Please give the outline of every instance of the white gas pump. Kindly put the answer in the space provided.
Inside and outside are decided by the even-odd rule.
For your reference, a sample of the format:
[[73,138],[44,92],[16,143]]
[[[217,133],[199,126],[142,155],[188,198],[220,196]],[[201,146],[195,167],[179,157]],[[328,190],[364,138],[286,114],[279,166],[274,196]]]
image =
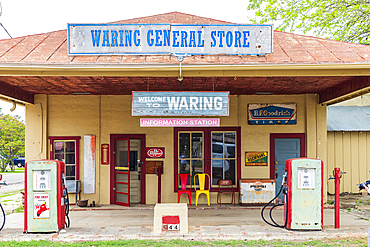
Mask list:
[[[289,230],[322,230],[323,224],[323,164],[322,160],[303,158],[298,158],[294,159],[289,159],[285,161],[285,173],[282,182],[281,188],[277,195],[268,203],[264,207],[261,212],[261,216],[265,222],[271,226],[285,228]],[[272,210],[278,206],[284,206],[284,225],[279,225],[272,219]],[[273,223],[268,222],[264,217],[263,213],[267,206],[271,204],[282,192],[285,194],[283,204],[276,204],[271,207],[270,212],[270,218]]]
[[288,159],[285,163],[285,167],[287,174],[287,192],[285,204],[286,209],[286,228],[293,230],[322,230],[323,224],[323,161],[315,159],[300,158],[296,159]]
[[[69,222],[68,213],[69,209],[68,194],[65,187],[65,164],[61,161],[47,160],[28,161],[25,166],[25,189],[24,232],[57,232],[64,228],[69,226]],[[65,219],[67,216],[67,224]]]

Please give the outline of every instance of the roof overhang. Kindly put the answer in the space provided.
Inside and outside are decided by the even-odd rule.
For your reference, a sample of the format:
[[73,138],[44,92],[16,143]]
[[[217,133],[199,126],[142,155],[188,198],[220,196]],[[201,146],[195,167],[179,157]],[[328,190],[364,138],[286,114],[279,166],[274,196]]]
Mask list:
[[[235,77],[278,77],[301,76],[370,76],[370,63],[358,63],[356,64],[285,64],[231,65],[215,65],[211,64],[199,65],[181,64],[181,72],[183,76],[190,77]],[[163,77],[175,77],[179,76],[180,68],[180,64],[142,64],[138,65],[102,64],[59,64],[36,64],[2,63],[0,69],[0,76],[140,76]]]
[[[311,86],[311,91],[306,93],[315,93],[319,95],[319,102],[328,105],[340,102],[370,92],[370,63],[355,63],[347,64],[343,63],[325,64],[254,64],[242,65],[234,64],[230,65],[208,64],[201,65],[183,64],[97,64],[90,63],[80,64],[46,64],[24,63],[1,63],[0,70],[0,90],[2,98],[9,100],[18,102],[22,104],[29,103],[33,104],[33,96],[38,93],[49,94],[55,94],[50,87],[39,88],[37,92],[29,90],[37,84],[28,84],[28,79],[46,81],[53,77],[53,80],[68,81],[73,77],[77,78],[98,77],[138,78],[177,78],[180,76],[188,78],[196,77],[211,78],[275,78],[275,83],[280,77],[283,82],[287,78],[312,78],[308,82],[307,87]],[[308,85],[313,80],[322,77],[340,81],[347,76],[349,79],[334,86],[326,86],[316,90],[312,89],[313,85]],[[23,86],[17,87],[16,83],[7,84],[10,80],[25,80]],[[108,94],[105,92],[95,91],[95,94]],[[235,84],[228,84],[229,87],[237,86],[236,81]],[[64,85],[56,85],[52,83],[52,87]],[[93,80],[92,83],[100,84]],[[305,93],[302,89],[299,93]],[[294,83],[290,86],[294,87]]]

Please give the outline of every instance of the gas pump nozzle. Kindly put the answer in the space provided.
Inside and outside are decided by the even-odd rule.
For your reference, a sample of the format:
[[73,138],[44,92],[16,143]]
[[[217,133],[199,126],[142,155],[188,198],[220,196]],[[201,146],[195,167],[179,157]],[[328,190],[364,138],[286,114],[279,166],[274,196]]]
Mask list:
[[285,172],[282,179],[282,183],[281,186],[283,186],[286,182],[287,172]]

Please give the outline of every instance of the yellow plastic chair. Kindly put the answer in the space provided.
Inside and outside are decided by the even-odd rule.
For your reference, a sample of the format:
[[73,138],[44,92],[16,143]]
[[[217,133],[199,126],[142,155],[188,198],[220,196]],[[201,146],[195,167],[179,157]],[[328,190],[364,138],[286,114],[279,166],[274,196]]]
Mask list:
[[[209,189],[207,190],[205,190],[206,176],[208,176],[208,179],[209,183],[208,188],[210,188],[210,177],[208,174],[204,173],[202,174],[196,174],[194,177],[194,187],[196,194],[196,207],[197,205],[198,199],[200,194],[205,193],[207,197],[207,202],[209,207],[210,205],[210,196]],[[199,189],[197,191],[196,182],[196,177],[198,176],[199,185]]]

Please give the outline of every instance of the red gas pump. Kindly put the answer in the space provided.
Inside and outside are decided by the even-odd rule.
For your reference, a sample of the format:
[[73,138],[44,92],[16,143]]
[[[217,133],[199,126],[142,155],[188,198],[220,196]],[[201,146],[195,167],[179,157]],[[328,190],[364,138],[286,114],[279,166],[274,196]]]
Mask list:
[[[65,187],[65,164],[61,161],[47,160],[28,161],[25,166],[25,196],[26,194],[24,205],[24,232],[57,232],[69,225],[68,213],[69,207],[68,199],[68,194]],[[66,225],[66,215],[68,221]]]

